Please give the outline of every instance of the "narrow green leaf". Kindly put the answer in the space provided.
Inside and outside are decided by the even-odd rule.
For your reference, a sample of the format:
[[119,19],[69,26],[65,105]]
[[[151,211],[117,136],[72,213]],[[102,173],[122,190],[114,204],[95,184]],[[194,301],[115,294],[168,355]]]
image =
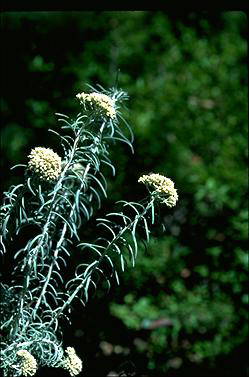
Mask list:
[[115,277],[118,285],[120,285],[120,283],[117,271],[115,269]]

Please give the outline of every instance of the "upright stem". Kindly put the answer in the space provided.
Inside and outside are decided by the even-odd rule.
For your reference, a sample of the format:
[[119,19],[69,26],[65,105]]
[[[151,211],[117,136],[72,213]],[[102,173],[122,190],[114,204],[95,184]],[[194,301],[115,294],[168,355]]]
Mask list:
[[[50,282],[51,277],[58,255],[61,246],[63,241],[68,227],[67,223],[64,223],[62,231],[60,238],[57,243],[56,247],[54,251],[53,260],[49,267],[48,273],[47,274],[46,279],[39,297],[37,301],[34,309],[32,313],[32,318],[35,318],[36,315],[43,298],[45,296],[49,282]],[[80,140],[80,134],[79,134],[74,143],[73,150],[74,153],[75,152],[77,148],[77,146]],[[89,162],[84,171],[84,174],[83,179],[86,179],[87,174],[90,168],[90,164]],[[101,138],[105,126],[105,122],[103,122],[101,126],[99,134]],[[69,215],[69,219],[72,216],[75,210],[76,205],[74,203]],[[73,159],[74,155],[72,152],[70,159],[67,165],[65,166],[64,171],[66,170],[68,165],[70,165]],[[25,328],[28,326],[28,322],[27,320],[25,327]],[[82,183],[80,189],[81,190],[82,188]],[[96,149],[97,147],[98,146],[93,147]],[[55,199],[54,197],[53,200]]]
[[[78,144],[80,140],[80,132],[76,138],[73,146],[71,155],[69,161],[65,167],[58,182],[57,183],[56,188],[53,194],[53,199],[52,197],[50,208],[49,208],[43,229],[38,245],[34,248],[34,252],[29,255],[27,263],[28,269],[25,274],[22,292],[21,292],[20,296],[19,305],[16,316],[15,317],[15,321],[11,335],[14,338],[18,330],[20,323],[21,316],[23,311],[24,300],[26,296],[29,286],[30,278],[32,275],[33,267],[33,261],[37,258],[37,254],[44,241],[44,238],[48,231],[53,209],[55,205],[55,200],[61,187],[61,184],[64,178],[66,171],[68,167],[72,162]],[[40,299],[38,306],[36,306],[35,314],[36,314],[38,307],[40,303]],[[25,328],[26,328],[28,324],[26,321]]]
[[[44,284],[43,288],[36,304],[34,310],[31,317],[35,318],[38,309],[41,303],[43,297],[45,296],[46,290],[50,280],[54,266],[56,262],[60,248],[64,239],[67,229],[68,226],[66,222],[64,224],[60,238],[58,241],[55,249],[52,263],[50,264],[45,283]],[[75,210],[76,205],[74,203],[69,215],[70,218],[73,214]],[[88,172],[90,167],[90,163],[89,163],[86,168],[84,174],[84,178],[86,178],[87,172]],[[80,190],[82,188],[82,184],[81,183],[81,187]]]

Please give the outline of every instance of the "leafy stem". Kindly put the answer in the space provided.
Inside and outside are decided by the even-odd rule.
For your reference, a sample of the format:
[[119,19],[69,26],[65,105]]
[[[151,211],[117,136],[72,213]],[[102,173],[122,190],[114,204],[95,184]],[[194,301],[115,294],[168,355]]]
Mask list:
[[[70,295],[61,308],[58,308],[54,316],[48,324],[49,328],[65,310],[71,303],[80,291],[85,285],[90,283],[92,274],[97,270],[99,270],[101,264],[104,259],[113,248],[128,230],[131,232],[134,244],[135,258],[137,254],[136,227],[139,221],[145,220],[145,216],[149,211],[154,212],[154,203],[155,199],[152,197],[146,207],[143,207],[143,211],[140,213],[136,210],[137,213],[134,219],[129,221],[113,238],[111,241],[108,241],[108,246],[105,248],[103,253],[97,261],[96,260],[87,267],[83,274],[77,276],[77,279],[81,279],[81,281]],[[147,236],[147,240],[149,240],[149,232],[147,228],[146,232]],[[90,245],[88,244],[82,243],[77,246]],[[125,205],[131,205],[128,201]],[[98,245],[93,245],[93,249],[95,246],[97,247]],[[133,209],[135,207],[132,205]]]

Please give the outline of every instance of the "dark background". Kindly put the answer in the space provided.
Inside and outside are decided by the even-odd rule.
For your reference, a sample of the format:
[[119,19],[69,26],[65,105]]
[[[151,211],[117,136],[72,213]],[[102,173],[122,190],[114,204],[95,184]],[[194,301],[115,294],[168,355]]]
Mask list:
[[[31,148],[38,146],[50,147],[59,153],[60,148],[55,137],[48,132],[48,128],[59,129],[54,113],[59,112],[74,117],[80,111],[75,95],[80,91],[87,90],[86,84],[100,84],[107,88],[114,85],[119,69],[118,82],[120,87],[129,93],[130,99],[124,113],[135,134],[135,156],[125,146],[117,145],[113,147],[112,158],[117,168],[116,178],[108,177],[109,196],[101,212],[111,211],[116,200],[139,200],[147,193],[137,182],[140,175],[149,172],[158,172],[173,179],[179,194],[179,204],[173,209],[161,208],[161,220],[167,231],[152,240],[146,250],[141,246],[135,270],[130,266],[121,277],[120,288],[114,282],[108,295],[102,285],[84,310],[76,306],[72,316],[73,326],[64,328],[65,345],[74,346],[79,356],[83,359],[85,376],[106,375],[112,370],[117,371],[125,370],[151,376],[221,376],[248,376],[247,356],[248,322],[248,256],[247,251],[248,229],[248,155],[247,132],[248,126],[247,15],[240,11],[175,13],[142,11],[102,12],[5,12],[1,13],[1,159],[2,184],[3,190],[23,180],[22,169],[11,171],[10,167],[18,163],[26,163]],[[43,369],[37,376],[64,376],[63,371]],[[72,257],[77,264],[77,252]]]

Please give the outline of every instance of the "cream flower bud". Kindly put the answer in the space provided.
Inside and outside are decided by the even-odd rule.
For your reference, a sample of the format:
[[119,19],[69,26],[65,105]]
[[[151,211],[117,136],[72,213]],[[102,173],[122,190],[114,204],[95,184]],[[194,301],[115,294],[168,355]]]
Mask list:
[[103,114],[112,119],[115,118],[116,114],[114,103],[113,99],[106,95],[101,93],[94,92],[89,94],[83,92],[78,94],[75,97],[79,99],[81,104],[88,104],[92,107],[95,108],[103,113]]
[[48,148],[41,147],[37,147],[32,149],[29,156],[28,168],[33,172],[43,181],[52,182],[58,179],[61,173],[61,159],[58,154],[53,151],[52,149]]
[[64,368],[69,371],[70,376],[75,376],[79,374],[82,370],[82,368],[83,364],[81,359],[77,356],[74,348],[72,347],[67,347],[65,351],[68,355],[65,359],[64,364]]
[[37,363],[35,358],[26,350],[19,350],[18,352],[17,350],[17,355],[21,357],[21,371],[22,373],[25,377],[30,376],[34,376],[37,370]]
[[178,199],[178,195],[176,190],[174,187],[174,182],[170,179],[159,174],[153,173],[150,174],[141,176],[138,181],[139,182],[143,183],[149,187],[151,187],[155,190],[152,193],[152,195],[159,199],[161,203],[165,204],[170,207],[171,207],[175,206]]

